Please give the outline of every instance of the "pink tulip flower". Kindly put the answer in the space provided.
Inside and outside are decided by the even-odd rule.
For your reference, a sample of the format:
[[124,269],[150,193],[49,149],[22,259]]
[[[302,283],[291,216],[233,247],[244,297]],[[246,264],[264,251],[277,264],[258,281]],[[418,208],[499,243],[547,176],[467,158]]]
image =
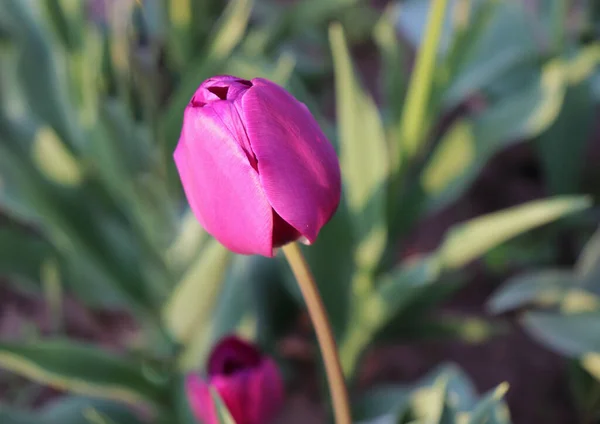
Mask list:
[[278,85],[262,78],[255,78],[250,81],[231,76],[216,76],[203,82],[195,93],[184,113],[183,127],[174,157],[186,196],[193,212],[205,230],[230,250],[242,254],[257,254],[272,257],[275,248],[299,239],[309,244],[315,241],[320,230],[336,211],[341,196],[341,181],[339,163],[335,151],[306,106]]
[[210,386],[218,393],[229,411],[236,424],[267,424],[279,411],[284,401],[284,387],[282,378],[276,363],[270,358],[262,355],[256,347],[234,336],[221,340],[211,353],[207,367],[207,379],[203,380],[197,375],[189,375],[186,382],[186,390],[188,399],[195,417],[205,424],[218,424],[217,412],[214,406],[210,391]]

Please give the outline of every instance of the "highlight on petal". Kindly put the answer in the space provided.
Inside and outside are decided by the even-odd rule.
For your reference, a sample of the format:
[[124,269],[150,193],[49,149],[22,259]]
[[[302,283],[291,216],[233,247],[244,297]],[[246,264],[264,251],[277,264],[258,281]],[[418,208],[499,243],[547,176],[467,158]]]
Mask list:
[[243,126],[235,121],[237,115],[229,113],[224,115],[221,108],[229,107],[227,102],[216,102],[207,107],[200,108],[188,107],[185,112],[182,132],[174,157],[185,192],[193,212],[203,227],[220,242],[234,252],[244,254],[260,254],[266,256],[272,256],[272,232],[273,224],[272,209],[266,197],[257,173],[250,162],[247,153],[239,141]]
[[341,192],[341,179],[338,159],[333,148],[306,107],[284,89],[264,79],[257,78],[252,80],[253,86],[236,102],[246,129],[252,150],[258,161],[258,170],[260,181],[270,205],[281,218],[292,226],[310,242],[314,242],[320,229],[333,215],[339,203]]

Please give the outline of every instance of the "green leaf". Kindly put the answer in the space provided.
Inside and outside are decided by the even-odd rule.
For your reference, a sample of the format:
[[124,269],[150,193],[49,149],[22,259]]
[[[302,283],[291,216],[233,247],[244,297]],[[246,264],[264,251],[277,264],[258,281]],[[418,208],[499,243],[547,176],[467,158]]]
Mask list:
[[407,59],[407,52],[402,48],[402,44],[398,42],[396,31],[394,24],[398,11],[396,6],[389,6],[379,20],[374,29],[373,33],[373,37],[382,57],[382,69],[384,85],[383,93],[384,92],[387,105],[390,110],[390,121],[395,122],[400,120],[401,113],[408,79],[406,63]]
[[534,303],[542,305],[554,305],[559,304],[564,297],[567,291],[573,287],[575,283],[575,277],[572,272],[563,270],[543,270],[534,272],[521,274],[508,280],[496,291],[488,302],[487,309],[492,313],[498,314],[524,306],[530,303]]
[[372,97],[361,87],[353,67],[342,28],[338,23],[330,27],[329,35],[334,62],[336,87],[336,100],[339,134],[340,162],[342,172],[344,192],[347,202],[360,243],[366,243],[368,252],[362,252],[363,247],[359,245],[357,253],[358,266],[362,268],[374,267],[378,261],[386,242],[385,218],[385,200],[389,158],[382,121]]
[[198,257],[177,285],[166,304],[163,311],[163,318],[166,327],[180,344],[187,345],[194,338],[196,333],[207,331],[212,317],[212,313],[217,297],[220,292],[231,256],[230,252],[215,239],[211,239]]
[[233,418],[219,395],[215,389],[211,388],[210,390],[212,399],[216,410],[217,410],[217,414],[218,424],[236,424]]
[[165,396],[164,389],[160,383],[148,379],[144,374],[141,363],[136,363],[103,351],[95,347],[67,341],[53,340],[55,341],[40,341],[30,344],[0,343],[0,367],[61,390],[65,390],[80,394],[134,404],[142,401],[160,405]]
[[51,37],[44,29],[33,12],[34,7],[28,7],[29,3],[18,0],[6,0],[3,5],[12,24],[11,29],[20,47],[21,54],[18,60],[18,73],[29,108],[39,117],[52,127],[71,150],[80,145],[82,135],[73,118],[77,115],[70,105],[67,95],[67,85],[65,80],[61,78],[57,67],[56,54],[50,43]]
[[381,328],[396,314],[400,313],[418,299],[426,289],[439,275],[439,267],[434,258],[425,258],[409,264],[402,265],[389,274],[382,277],[376,286],[377,290],[357,299],[355,309],[346,327],[346,331],[340,343],[340,358],[344,372],[348,375],[352,375],[358,360],[363,350]]
[[497,388],[493,390],[488,394],[476,405],[474,409],[469,415],[468,424],[489,424],[492,418],[497,414],[505,414],[508,418],[508,409],[502,400],[509,388],[509,384],[505,382],[500,384]]
[[4,225],[0,227],[0,251],[3,253],[0,256],[0,274],[6,276],[10,276],[14,278],[23,278],[37,285],[40,278],[40,272],[43,262],[47,259],[56,255],[56,252],[50,244],[45,240],[37,236],[22,228],[20,229],[13,225]]
[[253,0],[235,0],[229,4],[213,30],[213,34],[211,39],[208,44],[206,61],[215,60],[222,60],[229,56],[233,50],[241,41],[245,33],[252,9],[253,4]]
[[543,344],[564,355],[575,357],[595,352],[600,352],[600,312],[586,312],[564,315],[557,312],[529,312],[522,318],[522,323],[527,331],[537,340]]
[[368,422],[372,421],[377,422],[376,419],[383,416],[389,417],[391,422],[397,422],[404,413],[408,409],[410,397],[410,392],[408,388],[397,386],[381,386],[369,390],[358,398],[358,400],[352,402],[352,414],[353,420],[360,422]]
[[450,405],[449,398],[449,376],[441,374],[430,387],[420,388],[413,394],[412,412],[416,418],[423,422],[438,424],[452,424],[454,421],[454,413],[453,409]]
[[49,405],[43,407],[40,412],[21,411],[14,409],[0,406],[0,421],[4,424],[117,424],[141,424],[142,422],[128,406],[110,401],[81,397],[68,396],[50,403]]
[[[259,256],[248,256],[236,255],[233,260],[213,312],[210,327],[210,346],[215,345],[219,339],[229,334],[246,332],[243,336],[251,340],[255,339],[260,313],[268,313],[268,311],[262,311],[257,308],[260,301],[265,308],[273,308],[277,306],[271,304],[276,298],[261,299],[261,296],[267,296],[265,289],[279,271],[277,261]],[[267,327],[275,323],[264,322]]]
[[504,2],[496,0],[484,0],[476,2],[471,1],[462,3],[476,3],[465,13],[474,15],[466,27],[457,31],[447,61],[447,67],[449,86],[443,94],[442,101],[447,110],[455,106],[477,92],[486,89],[498,80],[520,72],[532,66],[533,59],[537,54],[537,48],[523,6],[516,2]]
[[77,0],[45,0],[45,7],[54,29],[63,45],[71,52],[81,47],[82,43],[83,33],[82,35],[83,24],[86,18],[84,4]]
[[451,269],[460,267],[470,262],[492,248],[528,230],[553,221],[559,218],[585,209],[590,206],[590,200],[586,197],[558,197],[550,199],[532,201],[512,208],[482,216],[451,228],[447,234],[442,244],[438,249],[437,253],[441,266]]
[[[570,87],[567,91],[561,112],[553,123],[540,137],[536,144],[538,154],[540,158],[545,179],[552,194],[572,194],[580,191],[583,169],[581,165],[584,160],[586,147],[595,123],[594,102],[588,81]],[[569,142],[565,142],[568,138]]]
[[443,136],[433,153],[421,176],[421,183],[428,196],[428,208],[430,212],[440,209],[460,196],[492,156],[501,149],[519,140],[537,136],[549,126],[558,115],[562,104],[570,66],[559,60],[555,60],[544,66],[541,73],[504,93],[499,100],[488,107],[480,114],[472,118],[464,118],[457,120]]
[[418,53],[413,71],[411,76],[400,125],[399,138],[401,145],[401,154],[404,160],[410,159],[418,152],[423,141],[427,130],[427,117],[431,92],[433,87],[438,49],[443,27],[448,0],[433,0],[429,7],[429,13],[423,43]]
[[600,296],[600,229],[598,229],[584,247],[575,267],[576,275],[579,285],[585,289]]

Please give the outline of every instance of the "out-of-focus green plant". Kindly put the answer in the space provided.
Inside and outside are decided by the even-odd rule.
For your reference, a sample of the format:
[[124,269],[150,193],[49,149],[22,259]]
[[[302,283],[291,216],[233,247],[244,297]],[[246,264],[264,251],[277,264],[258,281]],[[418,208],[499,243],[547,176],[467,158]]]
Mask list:
[[[94,399],[71,397],[37,415],[0,408],[1,422],[90,422],[139,422],[115,401],[145,406],[151,421],[193,423],[183,392],[183,374],[202,365],[212,343],[227,332],[239,332],[270,348],[290,323],[299,299],[276,260],[235,256],[207,236],[183,204],[171,157],[180,129],[183,109],[200,81],[214,74],[227,73],[249,78],[263,76],[287,87],[317,114],[325,130],[333,134],[309,85],[334,67],[338,140],[345,196],[337,214],[307,253],[335,329],[345,370],[352,381],[363,352],[374,342],[452,334],[471,340],[485,338],[493,331],[486,323],[469,318],[434,319],[427,313],[461,285],[456,271],[509,238],[589,206],[587,197],[564,196],[532,202],[453,226],[436,250],[398,260],[396,254],[400,242],[419,220],[457,199],[493,154],[517,140],[533,138],[562,149],[559,132],[564,131],[563,114],[570,113],[569,93],[580,84],[593,86],[598,54],[595,42],[567,49],[540,52],[517,5],[493,0],[410,2],[391,7],[380,17],[358,0],[313,0],[285,6],[248,0],[214,1],[166,0],[116,1],[93,22],[86,18],[85,2],[78,0],[4,0],[0,5],[0,210],[9,223],[0,227],[0,271],[22,287],[43,291],[54,312],[60,311],[63,292],[94,308],[127,309],[143,330],[121,356],[67,339],[61,332],[60,313],[55,314],[57,333],[48,339],[0,343],[0,366],[36,381]],[[451,367],[411,387],[386,388],[358,399],[355,419],[449,423],[510,422],[501,398],[504,385],[478,401],[467,379]],[[363,86],[350,56],[347,40],[363,40],[371,34],[381,55],[384,93],[380,107]],[[396,38],[396,25],[404,34],[418,3],[429,17],[410,31],[419,47],[412,75],[405,73],[408,54]],[[480,95],[486,100],[483,108],[461,116],[442,132],[437,127],[442,115]],[[312,46],[328,46],[333,54],[322,63],[301,55]],[[554,21],[556,43],[567,44],[559,34],[564,21]],[[547,166],[554,166],[559,153],[548,153]],[[569,189],[556,188],[556,194],[578,191]],[[588,108],[575,97],[575,107]]]
[[459,369],[452,365],[442,365],[430,373],[411,387],[399,386],[384,386],[368,391],[354,406],[354,416],[358,423],[401,423],[416,422],[449,423],[485,423],[504,424],[511,423],[507,405],[501,400],[509,386],[505,382],[482,397],[478,398],[475,388],[467,376]]
[[[530,59],[537,52],[526,31],[518,32],[520,12],[515,4],[484,1],[474,3],[434,1],[430,4],[426,25],[419,37],[422,41],[410,81],[393,82],[402,65],[394,50],[393,26],[409,6],[389,10],[378,24],[374,35],[386,60],[383,79],[398,89],[385,89],[383,107],[380,111],[353,71],[341,26],[333,26],[330,33],[336,76],[339,146],[346,202],[326,232],[347,246],[344,269],[349,275],[320,275],[317,264],[317,280],[329,282],[322,289],[331,311],[341,311],[332,320],[338,325],[343,361],[350,376],[361,352],[391,322],[428,320],[426,312],[458,286],[450,284],[433,284],[504,241],[524,231],[585,207],[589,202],[582,198],[560,198],[534,202],[460,224],[449,232],[436,251],[395,264],[399,240],[425,215],[431,214],[459,197],[493,153],[518,140],[535,136],[553,124],[562,106],[563,92],[575,71],[583,78],[591,76],[592,66],[578,67],[577,63],[587,62],[588,49],[571,61],[552,59],[546,64],[527,67],[534,77],[529,79],[526,92],[523,87],[505,90],[480,111],[461,116],[443,132],[435,131],[435,123],[444,112],[479,92],[484,91],[499,78],[498,66],[490,66],[489,51],[494,51],[495,58],[512,49],[520,50],[506,55]],[[318,248],[327,240],[320,240],[306,253],[328,259]],[[446,16],[455,16],[444,39],[442,29],[448,24]],[[409,13],[404,19],[415,22]],[[498,36],[510,32],[510,38]],[[339,297],[344,290],[348,297]]]
[[572,385],[578,404],[587,420],[595,420],[600,414],[597,394],[600,387],[600,339],[598,335],[600,322],[600,229],[592,237],[584,247],[574,269],[561,268],[536,270],[516,276],[505,283],[489,300],[488,309],[493,313],[502,313],[518,310],[522,311],[521,322],[524,328],[537,340],[555,351],[572,359]]

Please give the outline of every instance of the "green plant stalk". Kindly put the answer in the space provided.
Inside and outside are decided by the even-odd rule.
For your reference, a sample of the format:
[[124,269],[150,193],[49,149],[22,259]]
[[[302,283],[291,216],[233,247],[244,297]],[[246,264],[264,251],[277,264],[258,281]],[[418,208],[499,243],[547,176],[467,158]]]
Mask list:
[[308,265],[302,254],[299,246],[295,243],[290,243],[282,249],[298,283],[307,307],[317,338],[323,359],[331,396],[336,424],[351,424],[351,416],[348,395],[335,341],[328,317],[316,284]]

